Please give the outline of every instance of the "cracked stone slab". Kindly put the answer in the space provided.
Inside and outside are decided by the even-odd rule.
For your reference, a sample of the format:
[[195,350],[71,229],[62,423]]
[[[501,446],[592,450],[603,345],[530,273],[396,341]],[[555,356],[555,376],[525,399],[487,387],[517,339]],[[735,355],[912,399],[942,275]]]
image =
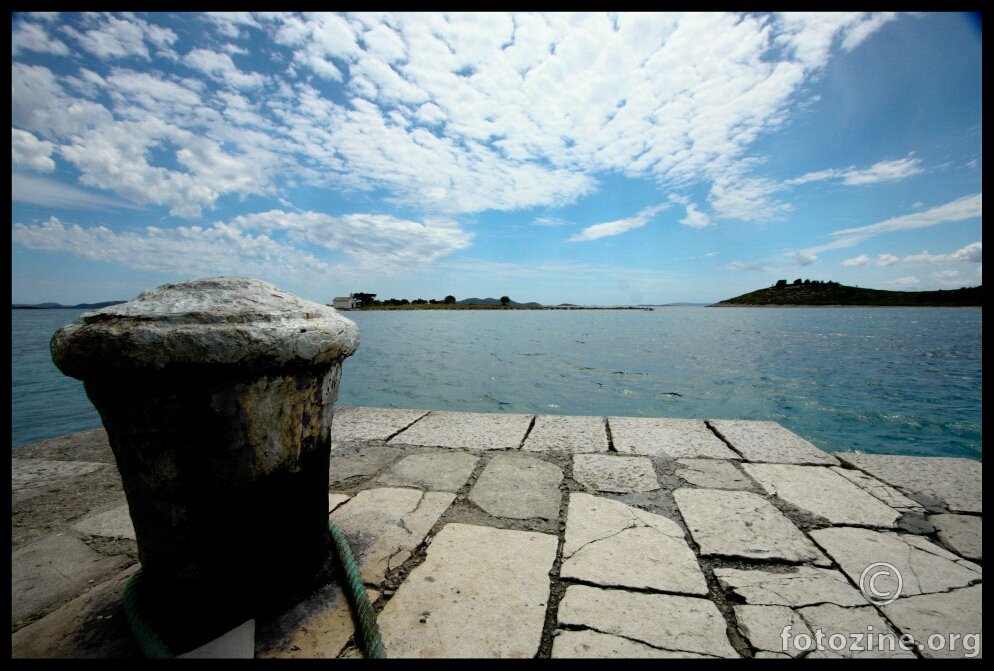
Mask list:
[[337,508],[349,500],[351,496],[344,494],[332,492],[329,492],[329,496],[328,501],[329,505],[328,509],[329,513]]
[[672,520],[613,500],[582,493],[572,493],[570,497],[560,577],[572,578],[605,586],[629,587],[707,596],[708,589],[695,555],[685,540],[683,530]]
[[426,415],[428,411],[422,410],[356,407],[335,407],[331,432],[333,447],[352,441],[385,441]]
[[714,568],[714,575],[723,589],[731,591],[751,605],[772,605],[794,607],[830,603],[842,606],[867,606],[867,601],[842,573],[832,569],[804,566],[792,566],[785,570],[778,571],[754,570],[744,570],[732,568]]
[[12,491],[43,485],[52,480],[77,477],[103,469],[110,468],[109,464],[99,462],[67,461],[33,458],[29,459],[17,458],[11,458],[11,481]]
[[[922,537],[907,534],[848,527],[837,527],[812,531],[811,536],[836,562],[854,584],[858,584],[863,571],[873,564],[885,561],[897,570],[903,581],[902,596],[945,591],[980,581],[982,577],[981,569],[971,562],[962,559]],[[880,574],[874,584],[879,593],[893,593],[898,585],[896,576],[885,576]]]
[[604,454],[575,454],[573,458],[573,476],[575,480],[588,489],[607,492],[628,493],[652,491],[660,488],[651,461],[646,457],[620,456]]
[[552,451],[572,453],[608,452],[608,443],[605,423],[603,418],[590,416],[572,416],[538,415],[533,426],[526,439],[522,449],[528,451]]
[[747,461],[821,465],[839,465],[837,459],[778,423],[773,421],[711,419],[707,423]]
[[331,453],[329,465],[329,485],[337,485],[356,477],[369,477],[379,473],[404,455],[402,448],[378,446],[367,446],[353,453]]
[[701,554],[759,559],[780,559],[793,562],[812,562],[826,565],[827,559],[800,530],[766,499],[752,492],[710,489],[680,488],[673,493],[680,512],[695,542],[699,545]]
[[[901,631],[912,636],[920,646],[919,650],[924,657],[933,658],[982,657],[982,584],[942,593],[921,595],[902,598],[881,608],[885,614]],[[952,641],[952,634],[961,634],[957,641]],[[929,644],[932,635],[942,636],[931,639],[935,645]]]
[[[869,606],[846,608],[831,603],[801,608],[797,611],[803,618],[816,638],[821,633],[821,649],[818,648],[818,640],[814,637],[809,643],[810,653],[805,657],[811,659],[824,658],[915,658],[914,653],[897,645],[899,634],[892,629],[873,607]],[[882,635],[895,643],[893,650],[886,646],[881,651],[876,644]],[[867,637],[872,633],[874,637],[874,649],[870,651]],[[859,634],[862,641],[854,647],[852,635]]]
[[136,536],[132,521],[128,504],[124,504],[111,509],[88,517],[70,526],[70,529],[80,534],[112,538],[124,538],[136,540]]
[[758,481],[767,493],[776,496],[792,505],[818,516],[835,525],[856,525],[893,528],[901,513],[886,505],[831,469],[818,466],[806,466],[793,464],[747,463],[742,467],[751,477]]
[[739,658],[727,638],[725,621],[712,601],[702,598],[665,594],[650,594],[613,589],[604,589],[582,585],[573,585],[568,587],[558,609],[558,625],[583,627],[641,642],[654,647],[675,652],[685,652],[724,658]]
[[[334,658],[339,655],[358,628],[345,594],[340,584],[333,582],[322,587],[299,603],[279,614],[259,621],[254,655],[259,658]],[[367,588],[366,592],[372,603],[380,596],[377,590]]]
[[936,514],[928,517],[928,521],[936,527],[938,539],[949,549],[963,557],[976,561],[982,561],[982,520],[979,516],[950,514]]
[[478,658],[533,658],[539,649],[550,590],[549,574],[555,560],[558,542],[554,535],[452,523],[444,526],[429,546],[425,561],[413,570],[378,616],[378,623],[385,648],[391,658],[473,657]]
[[561,469],[553,464],[525,454],[508,453],[495,455],[486,466],[469,493],[469,499],[489,514],[500,517],[519,519],[538,518],[558,520],[562,497],[559,487],[564,477]]
[[624,417],[609,417],[608,421],[614,446],[619,453],[676,458],[710,458],[739,460],[740,456],[728,448],[707,426],[702,420],[658,418]]
[[427,490],[456,492],[468,481],[480,458],[464,452],[449,452],[408,455],[395,463],[374,480],[376,484],[384,486],[413,487]]
[[888,506],[902,512],[921,512],[925,509],[921,504],[903,495],[900,491],[861,471],[853,468],[834,467],[830,469],[849,480]]
[[368,584],[379,584],[389,571],[403,563],[423,540],[438,519],[455,498],[455,494],[444,492],[427,492],[405,488],[378,488],[361,491],[345,504],[331,513],[330,518],[344,533],[356,558],[362,578]]
[[922,493],[943,501],[951,512],[982,513],[982,462],[964,458],[946,457],[919,457],[915,456],[844,453],[838,453],[842,460],[890,485],[911,493]]
[[[754,605],[747,604],[733,606],[739,631],[756,651],[791,657],[797,657],[806,651],[802,649],[798,649],[794,642],[794,637],[800,634],[811,636],[811,632],[799,614],[786,606],[772,605]],[[787,629],[787,637],[785,640],[783,633]]]
[[637,641],[615,635],[585,629],[576,631],[570,630],[560,631],[554,640],[551,654],[551,658],[592,659],[670,658],[684,659],[697,658],[714,658],[707,655],[659,649]]
[[678,459],[677,463],[685,467],[676,471],[677,475],[689,483],[698,487],[718,489],[742,489],[749,490],[754,488],[753,483],[735,466],[733,461],[716,459]]
[[487,413],[432,411],[389,441],[389,445],[408,445],[487,450],[517,450],[524,439],[534,415],[510,413]]
[[107,556],[97,553],[77,538],[62,534],[54,534],[42,538],[12,552],[11,558],[12,562],[11,594],[12,600],[12,624],[36,614],[46,612],[61,603],[78,596],[88,589],[90,585],[132,561],[123,555]]

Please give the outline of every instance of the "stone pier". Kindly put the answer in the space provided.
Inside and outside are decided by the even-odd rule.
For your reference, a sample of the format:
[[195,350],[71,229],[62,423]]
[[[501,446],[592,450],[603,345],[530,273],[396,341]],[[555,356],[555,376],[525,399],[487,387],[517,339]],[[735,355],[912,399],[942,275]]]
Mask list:
[[[338,408],[334,417],[327,497],[328,516],[348,537],[375,608],[388,658],[604,658],[637,657],[694,658],[917,658],[982,656],[982,463],[970,459],[826,452],[774,422],[469,413],[371,408]],[[133,658],[141,655],[121,614],[121,592],[138,563],[133,531],[105,432],[94,430],[13,450],[12,589],[12,656]],[[351,612],[335,579],[291,605],[256,615],[189,656],[280,658],[362,657]]]

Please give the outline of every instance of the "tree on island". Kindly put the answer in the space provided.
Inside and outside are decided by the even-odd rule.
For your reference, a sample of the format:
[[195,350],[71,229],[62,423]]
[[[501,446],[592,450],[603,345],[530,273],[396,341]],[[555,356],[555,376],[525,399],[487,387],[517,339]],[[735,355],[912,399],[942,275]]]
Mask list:
[[506,296],[501,296],[500,301],[501,305],[506,307],[509,303],[510,302],[510,298],[509,297],[505,295]]
[[453,304],[456,302],[456,298],[452,295],[447,295],[444,299],[444,303],[447,304]]

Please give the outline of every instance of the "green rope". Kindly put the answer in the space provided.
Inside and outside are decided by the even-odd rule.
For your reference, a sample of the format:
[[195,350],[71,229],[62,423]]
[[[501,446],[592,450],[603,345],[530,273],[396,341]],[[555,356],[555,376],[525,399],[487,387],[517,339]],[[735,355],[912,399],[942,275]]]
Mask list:
[[124,611],[128,622],[146,658],[172,658],[173,654],[166,643],[147,619],[141,605],[142,580],[143,572],[140,566],[127,583],[124,594]]
[[[359,629],[366,658],[386,658],[386,651],[380,635],[376,619],[376,615],[365,589],[353,554],[346,538],[338,527],[329,522],[329,527],[336,556],[344,571],[346,577],[344,590],[351,606],[359,622]],[[168,645],[148,619],[142,607],[144,603],[142,596],[142,569],[140,566],[126,585],[124,596],[124,610],[126,618],[146,658],[170,658],[174,656]]]
[[386,651],[382,641],[376,620],[376,614],[369,599],[364,586],[354,557],[343,533],[337,526],[329,522],[329,528],[336,551],[336,555],[340,562],[347,578],[344,585],[347,596],[359,622],[359,630],[363,643],[363,648],[367,658],[386,658]]

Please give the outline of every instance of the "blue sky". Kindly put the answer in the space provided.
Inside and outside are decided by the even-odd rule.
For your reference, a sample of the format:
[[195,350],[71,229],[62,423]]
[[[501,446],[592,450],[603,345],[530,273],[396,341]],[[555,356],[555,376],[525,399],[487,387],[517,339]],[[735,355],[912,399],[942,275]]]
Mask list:
[[320,303],[361,290],[387,298],[500,297],[545,303],[622,304],[719,301],[787,279],[811,278],[892,291],[946,289],[982,284],[982,37],[979,19],[967,14],[666,14],[358,14],[141,13],[135,14],[15,14],[12,18],[12,303],[122,301],[168,281],[222,275],[253,276]]

